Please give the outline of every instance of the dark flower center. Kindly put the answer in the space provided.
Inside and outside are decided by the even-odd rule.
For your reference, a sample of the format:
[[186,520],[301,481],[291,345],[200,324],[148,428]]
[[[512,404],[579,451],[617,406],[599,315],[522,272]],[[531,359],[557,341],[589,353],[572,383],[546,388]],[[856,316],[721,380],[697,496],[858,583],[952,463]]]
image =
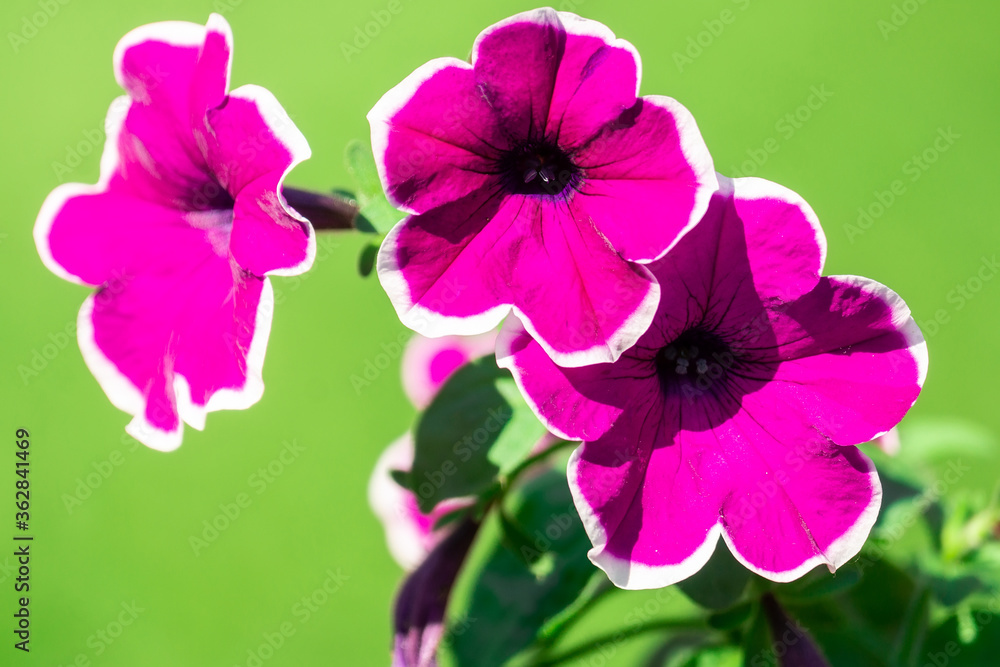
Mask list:
[[503,154],[499,161],[499,169],[507,190],[513,194],[532,195],[559,195],[578,181],[579,171],[567,154],[555,144],[547,142],[533,142]]
[[668,345],[657,352],[655,359],[657,375],[664,390],[669,392],[683,387],[694,388],[700,391],[709,390],[714,383],[725,378],[728,371],[736,364],[736,359],[729,345],[720,337],[714,333],[695,327],[685,331]]

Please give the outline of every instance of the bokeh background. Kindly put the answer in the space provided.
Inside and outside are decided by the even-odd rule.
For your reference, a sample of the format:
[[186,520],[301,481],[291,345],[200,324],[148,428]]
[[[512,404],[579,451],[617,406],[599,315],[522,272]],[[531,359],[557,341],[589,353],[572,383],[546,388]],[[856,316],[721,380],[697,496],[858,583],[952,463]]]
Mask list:
[[[342,152],[349,139],[368,137],[365,114],[383,92],[431,57],[468,55],[479,30],[535,3],[399,0],[393,15],[388,0],[174,0],[149,3],[102,0],[5,0],[0,7],[0,276],[0,432],[0,596],[0,665],[254,665],[251,654],[286,621],[295,631],[263,665],[378,665],[388,663],[390,603],[401,575],[365,502],[367,478],[381,449],[409,426],[414,416],[399,387],[397,342],[403,330],[376,280],[358,277],[355,260],[364,240],[351,236],[326,236],[315,269],[300,279],[274,279],[278,302],[265,368],[266,391],[261,403],[244,412],[212,413],[204,433],[188,429],[181,450],[167,455],[148,450],[123,435],[128,417],[110,405],[65,333],[88,291],[55,278],[39,262],[30,232],[45,195],[62,181],[96,181],[105,111],[119,91],[112,76],[111,55],[118,39],[136,25],[173,18],[203,23],[212,10],[224,14],[235,30],[234,86],[252,82],[272,90],[310,141],[314,157],[291,173],[289,183],[319,189],[350,186]],[[764,176],[800,192],[818,212],[829,239],[828,273],[864,274],[890,286],[906,298],[929,341],[931,365],[925,392],[904,425],[911,433],[946,420],[967,424],[989,445],[1000,426],[997,405],[1000,235],[996,199],[1000,145],[1000,4],[983,0],[854,0],[832,4],[787,0],[709,0],[701,2],[566,0],[560,7],[603,22],[637,46],[643,60],[642,92],[674,96],[693,112],[723,174]],[[32,438],[32,639],[30,656],[14,650],[8,627],[14,604],[12,568],[14,429],[29,428]],[[189,541],[243,492],[253,502],[198,554]],[[579,631],[617,628],[624,613],[650,596],[638,593],[619,597]],[[995,480],[1000,450],[989,451],[962,483],[988,492]],[[343,581],[338,591],[307,614],[300,601],[322,587],[331,572]],[[634,665],[649,643],[637,640],[610,656],[611,664]],[[125,604],[137,607],[135,621],[108,642]],[[289,442],[302,449],[289,464],[274,465]],[[281,472],[260,484],[259,468]]]

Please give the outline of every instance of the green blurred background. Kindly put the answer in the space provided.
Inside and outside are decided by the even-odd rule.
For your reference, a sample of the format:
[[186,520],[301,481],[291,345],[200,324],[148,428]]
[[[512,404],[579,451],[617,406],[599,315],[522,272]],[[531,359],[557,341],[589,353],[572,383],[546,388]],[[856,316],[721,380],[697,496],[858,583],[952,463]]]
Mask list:
[[[85,0],[5,0],[0,9],[0,178],[5,212],[0,220],[0,430],[8,438],[0,453],[0,638],[0,664],[94,665],[247,665],[251,652],[287,621],[296,631],[263,665],[387,665],[390,602],[401,575],[365,502],[368,474],[383,447],[408,427],[414,415],[400,389],[395,342],[402,330],[376,280],[356,276],[360,237],[334,236],[321,241],[320,262],[302,279],[273,279],[279,300],[267,357],[265,398],[248,411],[211,414],[206,432],[188,429],[180,451],[161,455],[122,436],[128,417],[111,406],[87,370],[74,341],[62,336],[89,290],[61,281],[42,267],[30,234],[40,203],[60,181],[96,181],[100,149],[93,142],[112,98],[118,95],[110,59],[117,40],[137,25],[171,18],[204,23],[211,11],[223,12],[235,31],[234,86],[255,82],[272,90],[310,141],[314,157],[291,173],[289,183],[320,189],[350,186],[341,155],[348,140],[367,137],[365,114],[381,94],[430,57],[467,56],[479,30],[534,3],[399,0],[401,11],[385,21],[388,0],[341,2],[182,0],[150,3]],[[703,2],[569,0],[559,7],[602,21],[637,46],[644,62],[642,92],[672,95],[693,111],[721,173],[769,177],[803,194],[823,220],[829,242],[828,273],[864,274],[903,294],[929,338],[931,369],[925,392],[907,422],[911,426],[944,416],[970,421],[996,433],[1000,283],[990,266],[1000,248],[996,196],[1000,142],[1000,4],[983,0],[884,0],[813,4],[788,0],[714,0]],[[11,648],[12,564],[14,433],[19,426],[32,432],[32,637],[30,657]],[[197,556],[188,541],[242,492],[253,502]],[[264,488],[250,478],[292,442],[305,449]],[[330,571],[345,579],[339,590],[307,616],[298,602],[322,586]],[[590,625],[610,630],[644,594],[622,596]],[[358,392],[350,380],[386,350],[392,365]],[[988,491],[995,479],[1000,452],[962,482]],[[110,644],[100,638],[133,602],[142,611]],[[612,664],[632,665],[648,643],[638,641],[612,655]]]

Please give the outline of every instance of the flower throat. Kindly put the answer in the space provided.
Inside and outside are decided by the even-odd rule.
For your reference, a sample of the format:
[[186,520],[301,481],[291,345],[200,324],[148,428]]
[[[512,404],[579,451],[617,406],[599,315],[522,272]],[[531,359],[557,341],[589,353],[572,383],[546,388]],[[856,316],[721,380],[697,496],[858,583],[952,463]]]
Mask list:
[[560,195],[578,180],[579,171],[567,154],[557,146],[548,142],[532,142],[508,152],[501,157],[498,166],[506,188],[513,194],[528,195]]

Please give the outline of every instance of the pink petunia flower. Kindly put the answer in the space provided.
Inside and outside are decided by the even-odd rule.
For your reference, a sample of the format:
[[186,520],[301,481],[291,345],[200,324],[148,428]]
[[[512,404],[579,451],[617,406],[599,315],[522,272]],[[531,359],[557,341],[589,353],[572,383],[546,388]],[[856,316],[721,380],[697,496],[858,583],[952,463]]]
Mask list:
[[231,28],[221,16],[212,14],[206,26],[182,22],[155,23],[135,29],[120,41],[114,53],[115,78],[129,95],[113,102],[107,118],[107,136],[97,185],[65,184],[53,190],[42,207],[34,231],[38,251],[47,268],[69,281],[99,288],[80,308],[77,336],[85,361],[115,406],[135,416],[126,431],[153,448],[166,451],[180,446],[184,423],[203,429],[207,411],[246,408],[259,400],[263,392],[262,365],[272,317],[273,295],[267,275],[296,275],[309,269],[316,252],[312,225],[287,205],[280,191],[283,180],[292,167],[310,156],[308,143],[270,92],[252,85],[228,92],[232,49]]
[[[393,470],[407,472],[411,470],[415,453],[413,437],[408,432],[392,443],[378,459],[368,486],[369,505],[383,524],[390,553],[404,570],[413,570],[426,558],[427,554],[449,534],[454,524],[435,530],[436,523],[448,513],[472,504],[475,499],[456,499],[439,503],[428,515],[420,511],[415,493],[399,485],[390,475]],[[497,334],[493,331],[476,337],[453,336],[431,339],[415,334],[408,343],[402,358],[402,380],[407,394],[417,409],[425,409],[451,375],[466,363],[493,352]]]
[[826,242],[813,210],[793,192],[761,179],[724,179],[703,221],[668,255],[650,268],[664,289],[651,329],[615,363],[578,368],[556,367],[536,341],[512,318],[501,333],[497,347],[501,365],[509,368],[531,404],[553,432],[585,441],[572,455],[567,473],[574,499],[594,546],[589,556],[621,588],[663,587],[692,575],[707,562],[721,536],[736,558],[751,570],[773,581],[791,581],[821,563],[835,570],[859,551],[877,516],[882,488],[871,461],[854,446],[890,430],[915,402],[927,372],[926,345],[904,302],[885,286],[856,276],[821,277]]
[[637,97],[641,66],[635,48],[599,23],[547,8],[510,17],[479,34],[470,63],[443,57],[423,65],[383,97],[368,114],[379,175],[391,202],[409,214],[385,239],[377,261],[380,280],[404,324],[428,336],[481,333],[494,327],[512,310],[558,364],[572,366],[616,359],[647,330],[660,295],[656,279],[644,265],[663,256],[701,217],[718,185],[710,156],[691,114],[675,100],[660,96]]

